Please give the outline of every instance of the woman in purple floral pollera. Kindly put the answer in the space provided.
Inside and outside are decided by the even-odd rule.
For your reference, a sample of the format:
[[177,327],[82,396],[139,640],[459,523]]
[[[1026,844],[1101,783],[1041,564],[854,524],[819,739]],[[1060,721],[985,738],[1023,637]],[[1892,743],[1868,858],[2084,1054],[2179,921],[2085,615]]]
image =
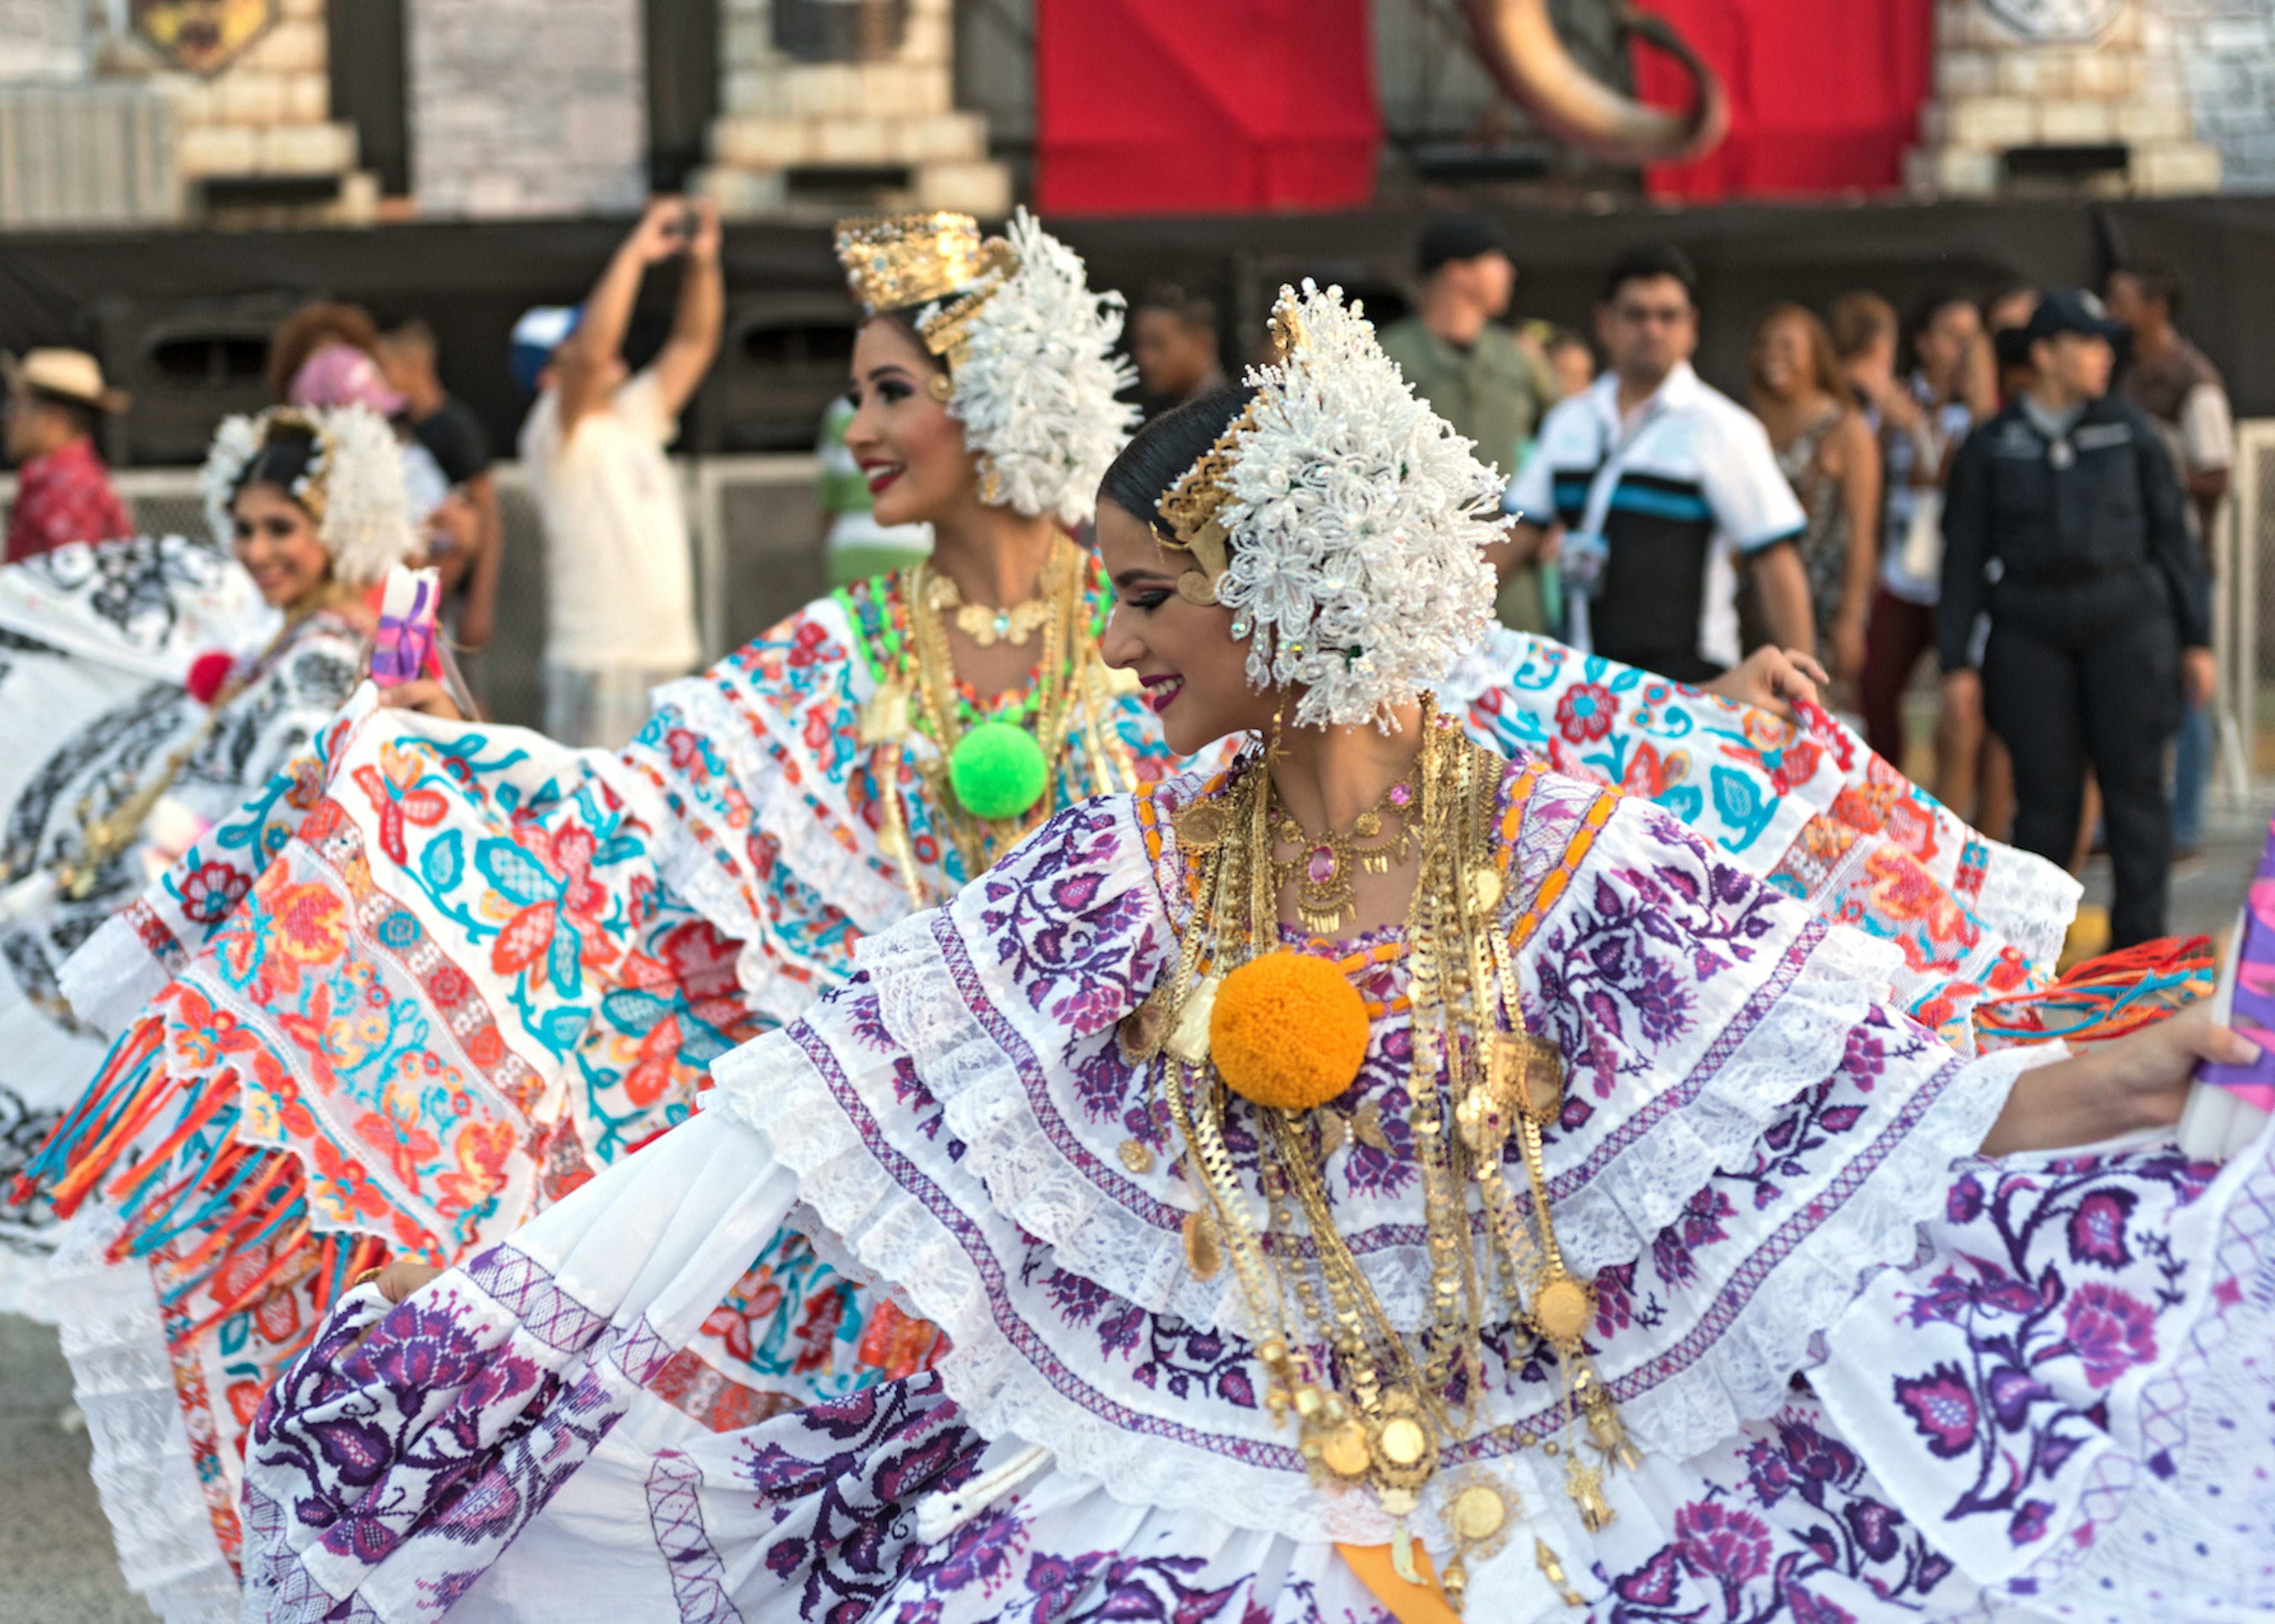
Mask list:
[[[2196,1057],[2249,1047],[2194,1013],[2082,1054],[2014,1048],[1967,1060],[1884,996],[1902,953],[1808,910],[1644,802],[1476,745],[1437,718],[1430,690],[1489,614],[1492,480],[1402,383],[1351,311],[1318,291],[1282,296],[1280,362],[1145,429],[1105,478],[1100,541],[1119,598],[1103,648],[1141,682],[1173,751],[1258,734],[1232,767],[1067,808],[949,903],[866,939],[851,984],[715,1065],[707,1109],[455,1271],[351,1292],[263,1402],[246,1457],[249,1618],[688,1618],[944,1624],[1146,1617],[1200,1624],[1422,1618],[1860,1619],[2031,1610],[2111,1619],[2271,1600],[2265,1245],[2275,1182],[2264,1146],[2220,1168],[2188,1165],[2163,1141]],[[947,1335],[937,1368],[743,1427],[708,1429],[648,1388],[771,1235],[792,1220]]]

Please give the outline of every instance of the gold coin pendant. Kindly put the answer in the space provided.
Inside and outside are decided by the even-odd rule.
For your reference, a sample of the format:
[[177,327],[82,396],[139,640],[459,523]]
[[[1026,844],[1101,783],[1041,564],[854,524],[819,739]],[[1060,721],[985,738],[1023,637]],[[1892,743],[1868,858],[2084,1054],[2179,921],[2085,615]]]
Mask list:
[[1379,1446],[1383,1457],[1394,1466],[1403,1468],[1414,1466],[1422,1461],[1428,1448],[1428,1438],[1420,1423],[1403,1416],[1394,1417],[1384,1424],[1379,1438]]
[[1221,802],[1210,800],[1194,803],[1183,809],[1173,820],[1177,837],[1182,845],[1195,851],[1211,849],[1221,842],[1227,822],[1226,810]]
[[1454,1500],[1447,1513],[1447,1522],[1455,1533],[1464,1541],[1483,1541],[1499,1533],[1507,1522],[1508,1508],[1500,1492],[1489,1485],[1475,1484],[1463,1490]]
[[1154,1164],[1154,1155],[1150,1148],[1135,1138],[1127,1138],[1121,1143],[1118,1151],[1120,1160],[1131,1174],[1142,1176],[1151,1172]]
[[1557,1345],[1577,1343],[1594,1318],[1594,1293],[1587,1283],[1566,1274],[1551,1280],[1535,1295],[1531,1316],[1540,1333]]
[[1322,1447],[1321,1458],[1329,1469],[1342,1477],[1357,1477],[1364,1474],[1371,1463],[1364,1424],[1356,1418],[1343,1423],[1326,1439]]
[[1222,1260],[1213,1222],[1199,1210],[1187,1214],[1183,1226],[1183,1238],[1189,1269],[1198,1279],[1212,1279],[1221,1267]]

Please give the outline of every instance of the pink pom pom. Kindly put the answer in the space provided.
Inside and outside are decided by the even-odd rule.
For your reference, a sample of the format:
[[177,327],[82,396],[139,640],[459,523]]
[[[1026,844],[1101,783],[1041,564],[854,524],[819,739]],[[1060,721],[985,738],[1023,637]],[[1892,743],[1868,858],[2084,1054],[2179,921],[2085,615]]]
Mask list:
[[200,704],[211,705],[227,682],[234,668],[234,658],[224,651],[210,650],[200,653],[193,660],[185,677],[185,687]]

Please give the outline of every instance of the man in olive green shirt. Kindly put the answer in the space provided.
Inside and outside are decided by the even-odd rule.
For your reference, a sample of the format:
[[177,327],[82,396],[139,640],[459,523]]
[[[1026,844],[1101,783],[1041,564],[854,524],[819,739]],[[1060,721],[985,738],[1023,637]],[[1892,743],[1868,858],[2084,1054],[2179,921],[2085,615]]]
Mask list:
[[[1490,225],[1474,218],[1450,218],[1432,223],[1421,238],[1418,257],[1423,285],[1415,312],[1382,332],[1381,345],[1423,398],[1460,434],[1476,442],[1476,455],[1509,479],[1541,415],[1557,396],[1548,371],[1500,320],[1509,309],[1516,276],[1513,261]],[[1504,578],[1499,600],[1500,619],[1514,629],[1543,633],[1548,630],[1537,564],[1515,563]]]

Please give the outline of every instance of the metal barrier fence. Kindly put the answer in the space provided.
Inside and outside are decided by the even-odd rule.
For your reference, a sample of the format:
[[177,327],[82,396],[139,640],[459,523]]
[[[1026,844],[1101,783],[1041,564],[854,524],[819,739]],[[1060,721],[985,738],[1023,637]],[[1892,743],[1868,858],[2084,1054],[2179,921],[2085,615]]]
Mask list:
[[[704,659],[716,660],[821,593],[825,585],[821,517],[815,497],[818,465],[811,455],[758,455],[685,459],[676,465],[683,478]],[[502,510],[504,552],[494,635],[474,673],[480,688],[496,719],[533,727],[541,721],[546,610],[543,534],[534,501],[518,463],[494,465]],[[203,538],[208,533],[194,469],[117,470],[112,482],[143,532]],[[0,479],[0,524],[14,497],[14,480]]]

